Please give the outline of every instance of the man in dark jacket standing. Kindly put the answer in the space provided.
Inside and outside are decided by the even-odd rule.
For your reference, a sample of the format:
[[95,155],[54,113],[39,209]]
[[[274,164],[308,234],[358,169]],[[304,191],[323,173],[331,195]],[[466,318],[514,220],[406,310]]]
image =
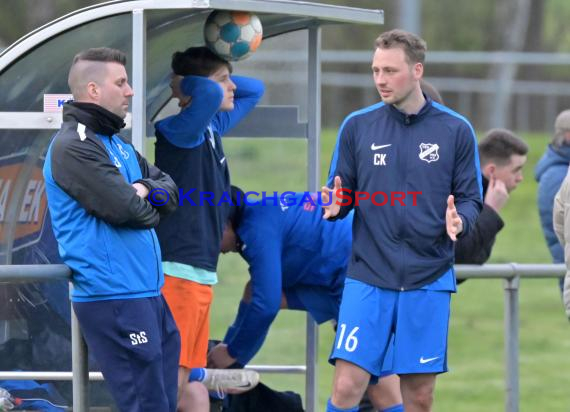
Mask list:
[[337,147],[332,160],[331,170],[335,176],[333,189],[323,186],[324,219],[345,218],[354,207],[352,255],[349,264],[341,304],[336,337],[331,356],[335,369],[332,395],[326,411],[357,411],[359,402],[371,378],[378,378],[389,345],[394,341],[392,370],[399,375],[405,411],[431,411],[436,375],[447,371],[447,340],[451,293],[455,292],[455,278],[453,270],[454,252],[453,242],[470,232],[481,209],[481,187],[477,143],[472,127],[464,117],[433,101],[422,93],[420,85],[427,46],[421,38],[400,30],[382,33],[376,41],[372,67],[374,82],[383,102],[350,114],[341,125]]
[[523,174],[522,170],[527,160],[528,146],[524,141],[509,130],[503,129],[491,129],[479,144],[479,151],[483,184],[483,190],[484,202],[483,207],[470,233],[458,239],[455,250],[455,264],[483,264],[489,259],[496,236],[503,227],[504,223],[500,216],[501,211],[508,201],[509,195],[523,181]]
[[[71,299],[88,347],[99,365],[120,411],[176,411],[177,367],[180,345],[178,330],[161,292],[164,281],[159,243],[154,230],[162,217],[175,209],[178,202],[178,190],[171,178],[149,163],[136,152],[133,146],[117,134],[123,126],[132,91],[127,79],[125,53],[107,48],[88,49],[75,56],[69,74],[68,82],[75,101],[64,105],[63,124],[48,148],[43,171],[49,207],[61,257],[71,269],[74,288]],[[158,206],[153,206],[148,199],[150,195]]]
[[[557,238],[553,228],[553,205],[555,196],[560,188],[567,173],[570,162],[570,110],[565,110],[557,115],[555,122],[555,132],[552,140],[546,149],[544,154],[537,164],[535,170],[535,177],[538,183],[538,192],[537,196],[540,219],[544,236],[554,263],[564,263],[564,252]],[[563,278],[561,278],[560,287],[562,288],[562,282]]]

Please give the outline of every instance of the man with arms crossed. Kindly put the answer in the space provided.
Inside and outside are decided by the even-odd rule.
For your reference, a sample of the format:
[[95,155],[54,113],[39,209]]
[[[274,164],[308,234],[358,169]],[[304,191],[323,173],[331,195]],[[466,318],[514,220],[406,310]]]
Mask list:
[[[161,294],[161,288],[164,282],[159,244],[154,229],[162,217],[177,208],[178,190],[171,178],[147,162],[132,146],[117,134],[123,126],[133,91],[129,85],[125,68],[126,56],[122,51],[106,48],[97,48],[84,51],[75,56],[69,74],[68,82],[75,101],[64,105],[62,125],[49,147],[43,170],[49,207],[61,257],[71,269],[74,288],[71,299],[89,349],[98,363],[120,411],[176,411],[177,365],[180,348],[180,338],[170,311]],[[168,193],[165,204],[156,208],[147,199],[149,191],[159,189]]]
[[[334,153],[331,168],[335,176],[333,189],[322,187],[324,219],[344,218],[354,206],[353,245],[340,310],[337,333],[331,357],[336,366],[332,394],[326,411],[358,411],[357,405],[371,378],[378,377],[390,340],[394,340],[392,370],[400,376],[405,412],[431,411],[436,374],[447,371],[447,339],[451,292],[455,292],[455,276],[453,270],[453,242],[470,231],[481,209],[481,184],[476,139],[471,126],[465,118],[424,96],[420,88],[426,49],[425,41],[414,35],[398,29],[382,34],[376,41],[372,67],[374,82],[383,102],[353,113],[343,122],[339,135],[338,153]],[[387,203],[378,192],[386,193]],[[346,199],[339,199],[340,189]]]

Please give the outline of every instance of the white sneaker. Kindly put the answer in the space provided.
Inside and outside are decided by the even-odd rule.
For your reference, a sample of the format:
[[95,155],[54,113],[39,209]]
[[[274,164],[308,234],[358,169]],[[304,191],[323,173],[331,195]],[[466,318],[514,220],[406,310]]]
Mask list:
[[218,395],[223,396],[223,394],[239,394],[253,389],[259,383],[259,375],[256,371],[241,369],[206,369],[206,377],[202,382],[209,390],[217,392]]

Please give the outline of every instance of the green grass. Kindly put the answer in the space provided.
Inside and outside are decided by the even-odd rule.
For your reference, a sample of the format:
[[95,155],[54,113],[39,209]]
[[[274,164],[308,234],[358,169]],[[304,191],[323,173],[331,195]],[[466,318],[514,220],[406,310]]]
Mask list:
[[[458,294],[454,296],[450,331],[449,360],[450,372],[438,378],[435,407],[436,411],[504,411],[503,289],[501,280],[470,280],[461,286]],[[557,283],[554,279],[537,280],[530,279],[521,281],[520,294],[520,375],[521,411],[560,411],[569,409],[570,397],[566,386],[569,367],[570,331],[560,301]],[[278,140],[229,139],[223,144],[230,163],[233,182],[245,189],[275,191],[306,190],[306,145],[304,141],[292,140]],[[540,228],[536,203],[536,183],[533,176],[534,165],[543,152],[548,140],[547,136],[529,135],[524,137],[531,147],[528,163],[525,168],[525,179],[514,193],[502,214],[507,225],[499,235],[491,258],[491,262],[550,263],[550,258]],[[273,326],[265,345],[254,360],[253,364],[304,364],[305,338],[305,313],[282,310]],[[216,286],[211,325],[212,337],[220,339],[233,319],[244,284],[248,277],[246,264],[236,255],[221,257],[219,272],[220,283]],[[333,369],[326,361],[334,335],[329,324],[319,327],[319,410],[323,410],[330,391]],[[279,375],[265,374],[261,379],[275,389],[304,392],[304,378],[300,375]],[[324,131],[322,139],[322,182],[326,176],[335,136],[335,131]]]

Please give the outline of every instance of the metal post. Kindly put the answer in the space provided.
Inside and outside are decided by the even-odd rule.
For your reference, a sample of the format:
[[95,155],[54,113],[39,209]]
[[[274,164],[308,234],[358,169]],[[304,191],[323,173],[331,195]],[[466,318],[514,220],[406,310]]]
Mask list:
[[521,94],[516,100],[516,130],[520,132],[527,132],[531,130],[531,125],[530,121],[531,117],[531,106],[530,104],[531,100],[531,96],[523,95]]
[[[320,186],[320,143],[321,121],[321,31],[319,26],[311,26],[308,31],[308,102],[307,109],[308,131],[308,190],[318,191]],[[307,314],[306,360],[307,366],[305,392],[306,412],[317,412],[317,367],[318,345],[318,328],[313,319]]]
[[557,96],[551,95],[547,96],[546,95],[545,114],[545,119],[546,123],[544,126],[544,130],[552,130],[554,125],[555,119],[558,113],[557,110]]
[[132,83],[134,94],[132,101],[132,142],[135,148],[143,156],[145,156],[146,128],[146,15],[143,9],[135,9],[132,13]]
[[422,0],[403,0],[398,2],[400,7],[399,12],[400,27],[405,30],[409,31],[418,35],[421,35],[421,20]]
[[[73,411],[78,412],[88,412],[89,408],[88,391],[89,374],[88,372],[87,347],[82,335],[77,317],[71,307],[71,328],[72,350],[72,371]],[[70,291],[72,291],[73,287],[70,281]]]
[[471,119],[473,117],[472,113],[471,94],[467,92],[458,92],[458,103],[459,113],[460,113],[466,116]]
[[518,295],[520,280],[520,276],[504,279],[505,304],[504,309],[504,318],[505,340],[504,344],[506,361],[505,380],[506,401],[505,408],[506,412],[519,412],[519,362],[519,304]]

